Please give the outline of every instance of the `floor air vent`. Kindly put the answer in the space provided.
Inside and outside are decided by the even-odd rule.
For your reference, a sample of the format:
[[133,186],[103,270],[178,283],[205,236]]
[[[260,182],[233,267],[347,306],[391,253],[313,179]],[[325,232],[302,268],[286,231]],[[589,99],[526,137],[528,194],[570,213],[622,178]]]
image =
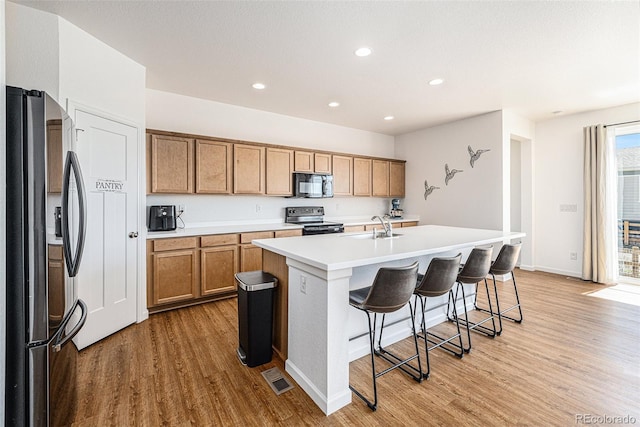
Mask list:
[[261,373],[274,392],[279,395],[293,388],[293,385],[283,376],[281,371],[276,367],[266,370]]

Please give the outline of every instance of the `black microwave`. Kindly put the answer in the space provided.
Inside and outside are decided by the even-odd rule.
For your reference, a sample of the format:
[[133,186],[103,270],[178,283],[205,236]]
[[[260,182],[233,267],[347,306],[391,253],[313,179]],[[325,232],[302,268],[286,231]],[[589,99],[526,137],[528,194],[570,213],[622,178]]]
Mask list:
[[324,198],[333,197],[333,176],[329,174],[293,173],[293,197],[318,198]]

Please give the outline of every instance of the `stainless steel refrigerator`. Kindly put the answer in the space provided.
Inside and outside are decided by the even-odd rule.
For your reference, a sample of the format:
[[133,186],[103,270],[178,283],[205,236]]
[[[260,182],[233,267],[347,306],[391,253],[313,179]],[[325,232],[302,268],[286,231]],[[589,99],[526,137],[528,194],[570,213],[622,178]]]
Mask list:
[[[85,303],[77,298],[74,278],[79,268],[84,244],[86,217],[85,196],[80,166],[74,151],[65,151],[64,157],[62,193],[54,196],[47,193],[47,166],[47,130],[52,123],[62,123],[65,137],[69,138],[73,132],[73,126],[63,109],[45,92],[8,87],[6,91],[6,201],[7,205],[6,226],[6,307],[6,340],[5,423],[9,426],[47,426],[67,423],[65,416],[72,414],[75,403],[75,359],[77,352],[71,339],[82,327],[86,319],[87,311]],[[54,210],[50,205],[52,199],[61,203],[62,245],[67,274],[64,281],[49,281],[47,260],[48,240],[47,216]]]

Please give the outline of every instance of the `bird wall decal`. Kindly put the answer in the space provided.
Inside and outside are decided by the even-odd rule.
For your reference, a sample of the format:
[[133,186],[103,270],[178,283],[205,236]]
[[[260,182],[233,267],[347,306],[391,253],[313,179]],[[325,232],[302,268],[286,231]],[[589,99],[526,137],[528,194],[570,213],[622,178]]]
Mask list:
[[468,150],[470,157],[470,164],[473,169],[474,165],[474,164],[476,160],[478,160],[481,155],[482,154],[486,152],[490,151],[490,149],[478,149],[475,153],[470,145],[468,146]]
[[424,184],[425,188],[424,199],[426,200],[427,198],[434,190],[439,189],[441,188],[439,187],[433,186],[429,186],[427,181],[425,178]]
[[450,170],[448,164],[445,164],[445,175],[446,173],[445,180],[445,184],[448,185],[448,182],[453,178],[455,174],[459,172],[463,172],[463,170],[459,170],[455,169]]

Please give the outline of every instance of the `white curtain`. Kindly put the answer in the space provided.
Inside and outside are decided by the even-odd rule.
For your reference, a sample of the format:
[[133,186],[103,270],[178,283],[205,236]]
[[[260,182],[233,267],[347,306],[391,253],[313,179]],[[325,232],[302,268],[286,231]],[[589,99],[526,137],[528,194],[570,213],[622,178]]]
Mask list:
[[617,271],[617,174],[615,150],[615,135],[607,135],[606,128],[602,125],[586,127],[583,129],[584,141],[584,243],[582,279],[607,284],[615,282],[618,276]]

